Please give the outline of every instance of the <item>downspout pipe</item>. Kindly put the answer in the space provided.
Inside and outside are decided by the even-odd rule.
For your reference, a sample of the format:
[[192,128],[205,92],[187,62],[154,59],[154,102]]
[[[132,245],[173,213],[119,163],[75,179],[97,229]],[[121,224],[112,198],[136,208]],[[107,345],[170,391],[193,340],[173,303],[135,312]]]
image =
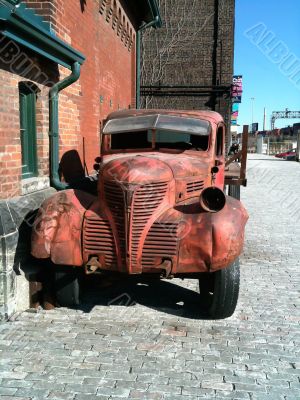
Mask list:
[[136,108],[138,109],[140,108],[141,98],[140,92],[141,90],[141,40],[142,32],[148,28],[152,27],[153,26],[159,26],[160,22],[160,17],[157,15],[153,20],[146,24],[146,23],[142,24],[138,30],[137,29],[136,40]]
[[59,99],[59,92],[72,84],[78,80],[80,76],[80,64],[76,61],[71,68],[71,74],[65,78],[54,85],[51,89],[49,93],[49,132],[50,172],[50,182],[51,186],[57,190],[61,190],[68,189],[69,185],[60,181],[59,172],[58,174],[59,166]]

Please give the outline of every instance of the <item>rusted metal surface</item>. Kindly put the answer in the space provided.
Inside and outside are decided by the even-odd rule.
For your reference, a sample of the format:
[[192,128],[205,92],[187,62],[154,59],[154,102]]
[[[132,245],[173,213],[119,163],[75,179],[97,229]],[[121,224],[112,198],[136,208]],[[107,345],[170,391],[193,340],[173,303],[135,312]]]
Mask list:
[[[165,149],[161,150],[129,151],[125,150],[116,154],[109,152],[102,154],[99,172],[98,193],[97,198],[81,191],[71,190],[58,193],[46,201],[38,214],[32,238],[32,254],[38,258],[50,258],[56,264],[84,266],[86,273],[106,271],[129,274],[156,273],[166,276],[192,274],[225,268],[240,255],[243,245],[244,229],[248,216],[240,201],[226,196],[226,202],[218,212],[209,212],[209,207],[201,208],[199,198],[203,190],[211,186],[223,190],[225,161],[224,152],[224,142],[222,154],[216,155],[216,133],[218,128],[223,125],[222,116],[213,112],[179,111],[162,111],[161,113],[204,119],[210,122],[211,128],[208,151]],[[115,118],[156,113],[159,110],[130,110],[111,114],[109,118]]]
[[36,218],[32,233],[32,243],[31,252],[34,257],[39,258],[50,258],[55,264],[80,266],[83,264],[82,255],[82,246],[81,242],[83,218],[85,212],[89,207],[95,198],[91,195],[77,190],[67,190],[58,193],[46,200],[40,209]]
[[190,226],[190,230],[180,242],[179,257],[178,267],[176,273],[204,271],[215,271],[226,267],[232,263],[241,253],[243,247],[244,237],[244,230],[248,215],[241,202],[226,195],[226,205],[222,210],[216,213],[212,213],[202,212],[185,215],[186,226]]

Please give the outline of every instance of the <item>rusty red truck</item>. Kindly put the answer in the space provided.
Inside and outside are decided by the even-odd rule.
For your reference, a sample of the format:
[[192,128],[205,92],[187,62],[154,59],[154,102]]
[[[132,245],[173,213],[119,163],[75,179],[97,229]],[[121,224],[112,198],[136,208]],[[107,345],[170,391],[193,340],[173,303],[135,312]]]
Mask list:
[[111,113],[103,125],[101,151],[99,163],[97,196],[84,191],[71,189],[61,191],[45,201],[38,213],[32,235],[32,255],[38,259],[51,258],[54,268],[61,265],[72,278],[64,287],[60,287],[58,295],[62,304],[78,303],[76,271],[84,271],[88,274],[92,273],[155,276],[159,278],[194,278],[199,280],[199,302],[204,295],[208,299],[207,312],[213,318],[225,318],[232,315],[237,303],[239,288],[239,256],[242,252],[245,226],[248,216],[245,209],[239,200],[225,194],[225,126],[222,116],[215,112],[209,111],[127,110]]

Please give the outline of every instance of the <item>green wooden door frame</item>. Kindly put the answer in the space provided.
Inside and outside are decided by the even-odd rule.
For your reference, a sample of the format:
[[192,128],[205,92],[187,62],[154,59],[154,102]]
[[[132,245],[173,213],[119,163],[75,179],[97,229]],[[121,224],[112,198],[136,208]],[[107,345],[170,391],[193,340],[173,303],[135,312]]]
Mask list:
[[36,107],[37,91],[35,86],[25,82],[21,82],[19,85],[20,107],[20,131],[21,137],[22,159],[22,178],[24,179],[38,176],[37,159],[36,127]]

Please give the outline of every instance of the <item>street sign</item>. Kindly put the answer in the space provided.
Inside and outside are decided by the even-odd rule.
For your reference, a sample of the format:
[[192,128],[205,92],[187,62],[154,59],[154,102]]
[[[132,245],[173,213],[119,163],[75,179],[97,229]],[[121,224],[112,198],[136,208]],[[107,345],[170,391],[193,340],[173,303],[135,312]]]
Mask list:
[[242,79],[243,81],[242,75],[235,75],[233,76],[232,89],[232,93],[231,95],[233,104],[234,103],[241,103],[243,88],[242,83]]
[[253,133],[257,132],[258,130],[259,124],[257,123],[254,123],[250,124],[250,132]]

